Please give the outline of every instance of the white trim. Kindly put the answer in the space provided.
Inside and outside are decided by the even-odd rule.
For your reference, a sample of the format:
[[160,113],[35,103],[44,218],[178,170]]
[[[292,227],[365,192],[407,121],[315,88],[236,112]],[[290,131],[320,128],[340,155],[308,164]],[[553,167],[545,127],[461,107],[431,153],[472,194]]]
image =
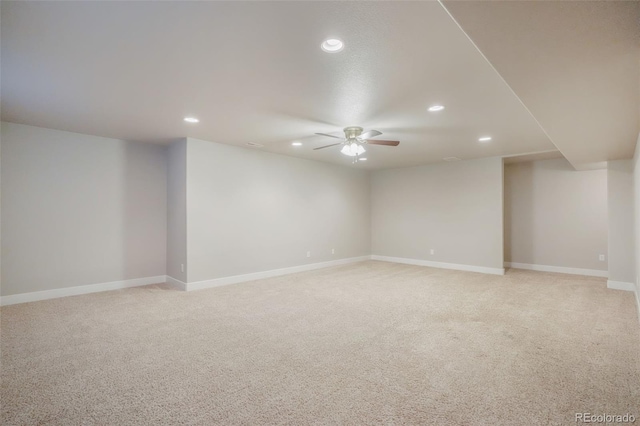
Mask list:
[[631,291],[635,292],[635,287],[633,283],[629,282],[623,282],[617,281],[607,280],[607,288],[612,289],[618,290]]
[[509,262],[505,262],[504,265],[507,268],[521,269],[538,271],[559,273],[590,276],[601,277],[608,278],[608,271],[604,270],[597,270],[576,268],[552,266]]
[[370,259],[375,260],[414,265],[424,266],[437,268],[476,272],[497,275],[504,275],[505,271],[503,268],[495,268],[479,266],[460,264],[437,262],[424,260],[404,258],[375,255],[372,255]]
[[187,283],[184,282],[167,275],[166,278],[166,283],[177,289],[184,291],[188,290],[187,289]]
[[637,310],[639,322],[640,322],[640,292],[638,289],[634,289],[635,293],[637,306]]
[[188,291],[197,290],[234,284],[295,273],[302,272],[329,267],[370,260],[371,256],[361,256],[330,261],[303,265],[285,268],[232,276],[200,281],[196,282],[186,283],[185,289]]
[[41,291],[4,296],[0,298],[0,305],[4,306],[51,299],[77,295],[122,289],[160,283],[163,283],[167,280],[165,275],[141,278],[79,286]]

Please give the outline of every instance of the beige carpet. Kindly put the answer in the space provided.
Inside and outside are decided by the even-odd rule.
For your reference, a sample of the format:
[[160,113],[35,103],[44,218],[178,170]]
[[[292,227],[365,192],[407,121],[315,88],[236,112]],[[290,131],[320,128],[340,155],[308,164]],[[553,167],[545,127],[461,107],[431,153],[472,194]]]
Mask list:
[[2,425],[80,425],[387,424],[494,425],[575,424],[575,412],[622,414],[630,412],[640,419],[640,332],[633,293],[606,289],[604,279],[512,270],[504,277],[378,262],[367,262],[188,293],[152,286],[5,307],[1,309]]

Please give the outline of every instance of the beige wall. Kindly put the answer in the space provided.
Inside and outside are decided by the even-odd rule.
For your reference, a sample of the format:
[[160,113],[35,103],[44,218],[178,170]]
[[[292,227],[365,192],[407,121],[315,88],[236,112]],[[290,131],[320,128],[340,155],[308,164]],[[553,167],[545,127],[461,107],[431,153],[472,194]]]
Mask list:
[[167,242],[167,257],[166,261],[167,275],[183,282],[187,282],[187,219],[186,215],[187,201],[186,197],[187,143],[185,138],[172,143],[168,148],[167,163]]
[[[370,254],[370,192],[368,172],[339,166],[188,138],[187,143],[187,223],[188,281],[193,282]],[[305,256],[309,250],[312,257]]]
[[142,144],[8,123],[1,123],[2,237],[2,296],[160,275],[165,275],[166,219],[166,146]]
[[502,161],[499,157],[379,171],[372,172],[372,251],[374,255],[494,268],[503,268],[503,226]]
[[607,271],[607,261],[599,261],[599,254],[608,254],[607,241],[607,170],[575,171],[565,159],[555,159],[505,165],[505,260],[509,262]]
[[634,234],[628,230],[634,229],[634,205],[633,182],[633,164],[631,160],[608,161],[607,168],[608,225],[609,274],[608,278],[612,281],[635,283]]
[[[610,254],[611,280],[637,282],[638,251],[631,257],[629,247],[640,244],[640,168],[637,160],[609,162],[609,170],[575,172],[564,159],[505,165],[503,227],[503,170],[500,158],[492,158],[371,172],[192,139],[181,140],[168,147],[135,143],[2,122],[1,195],[2,215],[2,295],[7,295],[167,274],[186,283],[371,254],[377,255],[492,268],[502,268],[504,229],[504,257],[509,262],[604,270],[608,263],[598,261],[598,254]],[[635,220],[635,238],[627,231]],[[609,253],[607,247],[608,225],[611,229]],[[631,196],[635,193],[635,218]]]

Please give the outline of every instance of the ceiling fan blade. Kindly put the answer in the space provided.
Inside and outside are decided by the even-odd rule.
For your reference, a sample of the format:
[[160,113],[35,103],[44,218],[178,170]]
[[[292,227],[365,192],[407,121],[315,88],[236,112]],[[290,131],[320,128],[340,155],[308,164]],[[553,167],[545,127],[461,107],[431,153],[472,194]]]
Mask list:
[[342,136],[337,136],[329,134],[323,133],[316,133],[314,134],[319,135],[333,138],[344,139],[344,137]]
[[363,133],[358,137],[362,139],[367,139],[381,135],[382,133],[376,130],[370,130],[368,131]]
[[381,140],[367,140],[365,141],[369,144],[376,145],[397,146],[398,146],[400,142],[399,141]]
[[313,149],[316,150],[317,150],[326,148],[338,145],[340,145],[343,143],[341,142],[339,143],[337,143],[333,144],[320,147],[316,148]]

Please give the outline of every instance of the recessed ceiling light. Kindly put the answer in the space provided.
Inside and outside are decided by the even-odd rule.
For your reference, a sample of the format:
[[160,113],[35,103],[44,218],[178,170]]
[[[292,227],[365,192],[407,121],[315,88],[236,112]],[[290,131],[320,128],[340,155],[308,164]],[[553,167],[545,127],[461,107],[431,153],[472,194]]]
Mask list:
[[200,120],[194,117],[185,117],[184,120],[185,122],[192,123],[198,123],[199,121]]
[[344,47],[344,43],[341,40],[337,39],[326,39],[321,45],[322,50],[329,53],[333,53],[341,51]]
[[442,111],[445,107],[441,105],[434,105],[428,108],[429,113],[430,112],[435,112]]
[[367,161],[367,158],[365,157],[363,158],[359,158],[359,161]]
[[487,142],[493,139],[491,138],[493,137],[487,136],[483,136],[478,139],[479,142]]
[[303,143],[299,142],[295,141],[297,142],[292,142],[292,145],[295,146],[301,146],[302,144]]

